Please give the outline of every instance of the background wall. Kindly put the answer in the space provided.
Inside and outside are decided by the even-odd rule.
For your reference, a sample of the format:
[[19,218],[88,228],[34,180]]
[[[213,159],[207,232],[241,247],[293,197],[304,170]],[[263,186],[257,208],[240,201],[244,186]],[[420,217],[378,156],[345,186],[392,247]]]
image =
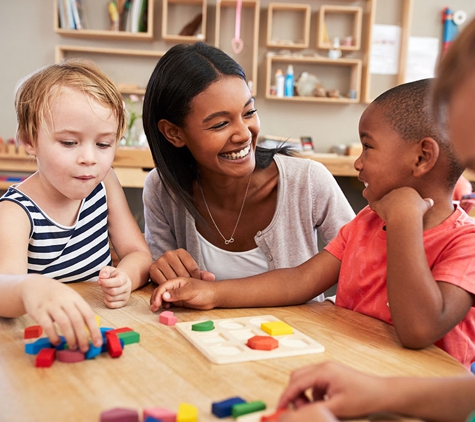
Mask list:
[[[161,41],[161,22],[162,0],[155,0],[154,42],[94,40],[69,38],[55,34],[53,27],[54,18],[53,14],[54,0],[0,0],[2,6],[0,16],[0,55],[1,59],[0,96],[0,137],[7,139],[15,135],[16,119],[13,104],[13,94],[18,81],[31,72],[54,61],[55,46],[59,44],[165,51],[175,44]],[[359,143],[357,128],[360,116],[367,104],[335,104],[278,102],[264,99],[267,14],[268,0],[261,0],[259,47],[258,88],[256,98],[256,103],[261,121],[261,134],[295,138],[305,135],[313,138],[316,152],[328,152],[332,145]],[[410,35],[422,37],[442,37],[441,11],[446,7],[467,12],[469,19],[475,17],[475,2],[471,0],[414,0],[413,17]],[[399,25],[401,0],[379,0],[375,23]],[[336,178],[356,212],[366,205],[359,192],[360,187],[355,178]],[[316,12],[321,4],[365,5],[365,0],[307,0],[299,3],[312,4],[310,45],[315,45]],[[127,197],[141,225],[141,191],[137,189],[127,189]],[[208,0],[207,42],[214,43],[215,0]],[[138,58],[132,71],[140,73],[146,81],[154,66],[154,61]],[[106,9],[107,0],[83,0],[84,5],[91,1],[95,3],[94,9],[100,8],[99,3]],[[123,71],[120,62],[113,65],[110,72]],[[250,24],[243,21],[243,30]],[[95,16],[85,16],[92,20]]]
[[[161,0],[155,0],[155,42],[124,41],[120,42],[103,40],[99,41],[61,37],[53,31],[53,8],[54,0],[1,0],[2,8],[0,15],[0,56],[2,61],[0,84],[0,136],[5,139],[14,136],[16,125],[13,103],[13,93],[18,80],[38,68],[54,61],[54,49],[57,44],[100,46],[146,50],[150,49],[164,51],[174,45],[160,40],[161,28]],[[262,127],[261,133],[297,138],[303,135],[312,136],[317,152],[327,152],[332,145],[343,143],[347,144],[358,142],[357,127],[359,118],[366,104],[348,104],[289,103],[264,100],[264,93],[267,14],[268,0],[261,0],[259,51],[258,89],[256,99]],[[455,10],[465,10],[470,17],[475,16],[475,2],[471,0],[414,0],[414,8],[411,35],[429,37],[442,37],[441,10],[447,6]],[[376,23],[397,24],[398,15],[396,11],[401,0],[379,0]],[[319,4],[340,4],[357,5],[366,3],[362,1],[313,0],[300,2],[312,4],[312,12],[310,45],[315,45],[316,12]],[[207,42],[214,43],[215,0],[208,0]],[[150,75],[152,63],[138,59],[136,65],[138,70]],[[106,9],[107,0],[94,0],[95,4],[103,2]]]

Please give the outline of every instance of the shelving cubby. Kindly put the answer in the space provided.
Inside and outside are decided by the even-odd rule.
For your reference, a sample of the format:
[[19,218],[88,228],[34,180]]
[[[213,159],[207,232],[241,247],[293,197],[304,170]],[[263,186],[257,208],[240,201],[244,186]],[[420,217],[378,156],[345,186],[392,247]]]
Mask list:
[[182,43],[192,43],[198,41],[206,41],[206,35],[207,9],[207,4],[206,0],[162,0],[162,38],[166,41]]
[[[338,5],[322,5],[318,13],[317,44],[317,49],[329,49],[333,48],[333,40],[338,37],[340,41],[339,49],[342,51],[358,51],[361,47],[361,39],[363,11],[361,7],[346,6]],[[346,45],[343,39],[351,37],[351,45]]]
[[[341,58],[336,60],[320,56],[313,57],[276,55],[272,53],[267,53],[266,82],[266,91],[265,98],[277,101],[312,102],[318,102],[338,104],[353,103],[360,102],[362,60],[359,59]],[[279,97],[271,94],[271,89],[273,78],[278,68],[284,71],[288,65],[292,65],[294,69],[295,83],[297,83],[299,76],[304,72],[314,75],[319,79],[321,85],[327,90],[338,89],[342,95],[338,98],[307,96]],[[345,97],[350,90],[354,90],[354,98]]]
[[235,25],[237,0],[216,0],[215,46],[219,48],[229,55],[241,65],[245,71],[252,94],[256,96],[257,84],[258,51],[259,31],[260,5],[259,0],[242,0],[241,19],[241,25],[240,32],[243,43],[243,49],[240,53],[236,54],[233,50],[231,42],[235,35]]
[[154,36],[154,0],[147,0],[147,32],[114,31],[110,29],[110,18],[107,6],[107,2],[99,2],[96,0],[82,0],[83,15],[84,15],[87,25],[86,29],[67,29],[61,28],[59,15],[58,0],[54,0],[54,31],[58,34],[65,37],[92,39],[120,40],[135,41],[152,41]]
[[303,49],[308,48],[309,44],[311,9],[310,4],[274,3],[269,3],[268,8],[267,37],[267,47],[273,47],[299,49]]
[[[58,62],[67,57],[81,57],[88,58],[96,62],[108,75],[116,84],[122,94],[129,94],[144,95],[146,86],[149,78],[157,62],[165,53],[161,51],[147,50],[122,49],[65,45],[56,45],[55,60]],[[135,59],[150,60],[150,66],[149,70],[139,74],[135,65]]]

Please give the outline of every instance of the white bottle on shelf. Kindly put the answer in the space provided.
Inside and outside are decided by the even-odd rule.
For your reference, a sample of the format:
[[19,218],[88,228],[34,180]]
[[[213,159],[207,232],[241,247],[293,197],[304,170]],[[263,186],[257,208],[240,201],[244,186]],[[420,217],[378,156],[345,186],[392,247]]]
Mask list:
[[285,77],[282,70],[278,68],[275,74],[276,94],[277,97],[284,97],[284,91]]

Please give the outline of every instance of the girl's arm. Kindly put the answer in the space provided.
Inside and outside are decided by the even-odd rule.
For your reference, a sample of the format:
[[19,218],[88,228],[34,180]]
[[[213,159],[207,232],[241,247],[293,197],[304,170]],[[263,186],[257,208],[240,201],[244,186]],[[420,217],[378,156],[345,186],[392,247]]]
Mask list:
[[304,303],[331,287],[337,283],[340,269],[340,261],[332,255],[326,251],[322,251],[304,263],[297,267],[269,271],[255,276],[238,279],[225,280],[217,282],[210,282],[186,278],[177,278],[166,282],[155,289],[151,299],[151,308],[155,313],[162,303],[173,302],[175,305],[200,309],[248,307],[260,307],[294,305]]
[[112,168],[104,181],[106,188],[109,214],[108,219],[108,229],[111,242],[120,259],[117,268],[126,273],[132,281],[132,291],[143,285],[149,280],[149,268],[152,263],[151,254],[142,234],[131,212],[121,185]]

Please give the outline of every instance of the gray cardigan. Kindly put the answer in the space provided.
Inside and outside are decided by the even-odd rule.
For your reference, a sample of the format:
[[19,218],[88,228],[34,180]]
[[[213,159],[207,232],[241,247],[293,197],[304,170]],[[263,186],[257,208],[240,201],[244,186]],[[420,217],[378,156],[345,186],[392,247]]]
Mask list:
[[[355,214],[332,175],[322,164],[309,159],[275,155],[274,159],[279,172],[277,203],[274,216],[269,226],[257,232],[254,238],[257,245],[267,257],[270,269],[298,266],[319,252],[316,234],[325,245],[337,234],[340,227],[350,221]],[[165,189],[156,170],[152,170],[147,176],[144,187],[143,194],[145,225],[145,238],[150,248],[154,261],[167,251],[182,248],[188,251],[201,269],[206,269],[203,262],[199,240],[194,219],[184,206],[176,204]],[[233,277],[231,268],[229,278]]]

